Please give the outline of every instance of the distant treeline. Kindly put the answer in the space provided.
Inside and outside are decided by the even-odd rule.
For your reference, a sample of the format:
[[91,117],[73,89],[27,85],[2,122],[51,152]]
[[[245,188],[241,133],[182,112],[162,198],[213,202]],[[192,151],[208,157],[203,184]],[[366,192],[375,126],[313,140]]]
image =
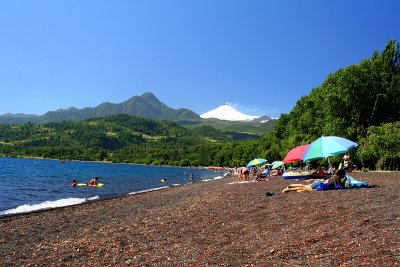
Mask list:
[[[29,123],[21,125],[0,125],[0,156],[23,156],[65,159],[122,162],[163,165],[200,166],[243,166],[254,157],[262,157],[269,161],[282,160],[288,151],[296,146],[309,143],[322,136],[336,135],[358,142],[359,146],[350,151],[353,163],[360,168],[398,170],[400,159],[400,46],[396,40],[389,40],[384,50],[380,53],[375,51],[372,56],[356,64],[337,70],[334,74],[329,74],[321,86],[313,89],[309,95],[301,97],[291,112],[280,117],[272,132],[257,140],[235,140],[235,137],[242,137],[248,134],[244,132],[246,123],[240,126],[240,132],[233,129],[226,131],[218,129],[219,124],[209,125],[195,123],[184,127],[169,121],[158,121],[124,115],[119,115],[76,122],[67,121],[40,125]],[[330,159],[336,165],[342,160],[337,156]]]

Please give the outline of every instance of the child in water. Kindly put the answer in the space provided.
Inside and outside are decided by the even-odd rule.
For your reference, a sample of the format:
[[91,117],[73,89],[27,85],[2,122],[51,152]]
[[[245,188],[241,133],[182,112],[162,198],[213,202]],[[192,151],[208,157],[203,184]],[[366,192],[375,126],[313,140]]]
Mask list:
[[71,182],[71,186],[76,187],[77,185],[77,180],[74,180]]

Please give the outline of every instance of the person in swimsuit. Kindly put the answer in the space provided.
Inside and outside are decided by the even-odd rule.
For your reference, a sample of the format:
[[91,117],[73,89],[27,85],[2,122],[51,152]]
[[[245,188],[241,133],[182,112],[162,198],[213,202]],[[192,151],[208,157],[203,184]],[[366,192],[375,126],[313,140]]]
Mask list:
[[315,189],[319,186],[323,186],[327,189],[334,189],[336,184],[341,186],[341,187],[345,188],[346,177],[346,173],[345,170],[341,169],[337,171],[337,173],[330,178],[324,181],[316,181],[311,184],[306,185],[302,184],[291,184],[285,188],[282,192],[285,193],[292,191],[311,191]]
[[249,177],[249,170],[247,168],[243,168],[242,170],[241,168],[241,173],[239,179],[239,181],[243,180],[243,179],[247,181]]
[[96,177],[94,178],[90,181],[89,181],[88,185],[91,186],[97,186],[98,185],[98,181],[99,177]]

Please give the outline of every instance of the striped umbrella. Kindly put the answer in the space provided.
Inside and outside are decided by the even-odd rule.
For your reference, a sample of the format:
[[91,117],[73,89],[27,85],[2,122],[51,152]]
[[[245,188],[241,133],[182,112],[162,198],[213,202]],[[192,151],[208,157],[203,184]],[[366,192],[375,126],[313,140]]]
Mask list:
[[247,164],[248,165],[245,167],[249,167],[261,164],[266,162],[267,160],[260,158],[256,158],[252,160]]
[[344,138],[335,136],[322,136],[316,140],[311,143],[308,148],[303,155],[302,160],[307,162],[320,159],[327,158],[330,156],[332,156],[344,153],[350,149],[358,146],[358,144],[354,142]]
[[307,149],[308,149],[309,145],[310,144],[305,144],[307,145],[302,145],[294,148],[288,152],[283,161],[286,163],[290,162],[294,162],[299,161],[303,158],[302,157]]

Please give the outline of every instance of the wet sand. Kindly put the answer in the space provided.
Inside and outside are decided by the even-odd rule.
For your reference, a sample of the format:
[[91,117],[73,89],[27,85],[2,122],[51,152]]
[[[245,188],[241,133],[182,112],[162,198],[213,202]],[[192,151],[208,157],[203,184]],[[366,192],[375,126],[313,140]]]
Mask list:
[[[386,172],[361,172],[352,174],[356,179],[367,182],[373,187],[369,188],[318,192],[296,192],[282,193],[282,189],[292,182],[297,182],[276,177],[267,181],[237,184],[229,184],[236,181],[236,177],[170,188],[164,190],[87,203],[80,205],[33,213],[0,218],[0,266],[400,266],[400,173]],[[274,192],[273,196],[267,196],[266,192]]]

